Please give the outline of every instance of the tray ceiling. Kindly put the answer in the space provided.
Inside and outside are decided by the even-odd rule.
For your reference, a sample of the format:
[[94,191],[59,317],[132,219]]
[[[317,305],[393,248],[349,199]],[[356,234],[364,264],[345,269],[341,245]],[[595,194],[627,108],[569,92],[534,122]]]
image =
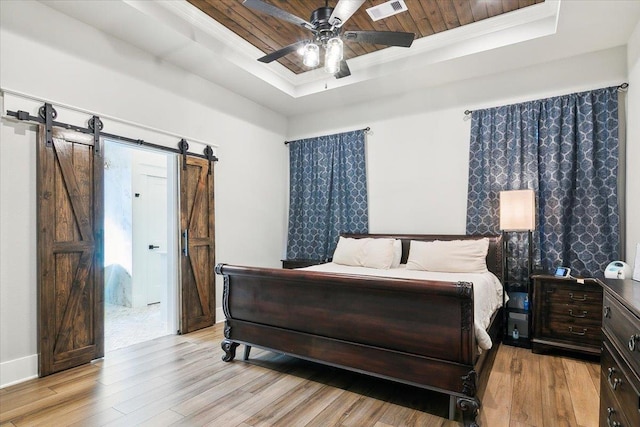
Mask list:
[[[540,3],[545,0],[405,0],[408,11],[374,22],[366,12],[367,8],[385,3],[387,0],[367,0],[345,24],[342,31],[357,30],[395,31],[413,32],[418,39]],[[266,54],[270,53],[295,42],[310,38],[310,32],[291,23],[274,18],[243,6],[242,0],[187,0],[193,5],[218,22]],[[263,0],[301,18],[308,20],[315,9],[325,6],[324,0]],[[385,46],[348,42],[345,45],[345,59],[350,59],[386,48]],[[310,70],[302,64],[301,56],[292,53],[277,61],[294,73],[299,74]],[[338,0],[331,0],[328,5],[334,7]]]

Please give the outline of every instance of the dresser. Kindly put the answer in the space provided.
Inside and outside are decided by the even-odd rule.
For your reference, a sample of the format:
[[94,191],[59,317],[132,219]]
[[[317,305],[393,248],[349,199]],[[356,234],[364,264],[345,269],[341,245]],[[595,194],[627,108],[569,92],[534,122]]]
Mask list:
[[602,323],[603,339],[603,349],[601,361],[600,414],[600,427],[630,427],[640,426],[640,282],[629,280],[603,279],[602,283],[604,292]]
[[602,308],[603,290],[600,282],[594,279],[577,279],[544,275],[534,275],[533,280],[532,337],[531,342],[533,351],[537,353],[555,349],[559,349],[591,355],[600,355],[602,338],[601,328],[602,322]]

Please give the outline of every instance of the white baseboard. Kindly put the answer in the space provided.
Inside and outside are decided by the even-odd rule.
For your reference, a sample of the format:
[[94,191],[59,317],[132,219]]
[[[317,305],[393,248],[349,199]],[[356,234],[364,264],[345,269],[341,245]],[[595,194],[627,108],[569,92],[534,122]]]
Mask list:
[[38,354],[28,356],[0,363],[0,388],[7,387],[30,379],[37,378],[38,374]]
[[215,319],[216,317],[216,323],[221,323],[225,321],[226,320],[226,316],[224,314],[222,307],[217,307],[216,310]]

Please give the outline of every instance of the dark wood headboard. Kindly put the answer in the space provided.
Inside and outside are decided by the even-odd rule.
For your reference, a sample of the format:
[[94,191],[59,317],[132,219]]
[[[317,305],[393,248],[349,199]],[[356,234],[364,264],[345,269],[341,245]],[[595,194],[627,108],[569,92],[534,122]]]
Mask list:
[[488,270],[497,276],[500,281],[504,283],[503,246],[502,235],[433,235],[411,234],[348,234],[344,233],[343,236],[353,238],[387,238],[400,239],[402,242],[402,258],[401,263],[406,263],[408,258],[410,243],[411,240],[424,241],[431,241],[440,240],[444,241],[459,240],[475,240],[485,238],[489,238],[489,247],[486,259]]

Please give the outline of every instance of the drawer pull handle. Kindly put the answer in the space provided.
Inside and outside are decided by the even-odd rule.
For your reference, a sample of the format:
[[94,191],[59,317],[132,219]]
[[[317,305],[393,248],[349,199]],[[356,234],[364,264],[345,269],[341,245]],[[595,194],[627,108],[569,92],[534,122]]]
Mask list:
[[622,424],[618,422],[611,419],[612,415],[616,412],[613,408],[609,407],[607,409],[607,423],[608,427],[622,427]]
[[639,339],[640,341],[640,335],[636,334],[635,334],[631,336],[628,343],[628,347],[631,352],[635,351],[637,347],[636,343]]
[[582,315],[579,315],[573,314],[573,310],[571,308],[569,311],[569,315],[576,318],[585,318],[587,314],[587,311],[582,311]]
[[583,336],[586,334],[587,330],[587,328],[582,328],[582,332],[577,332],[573,331],[573,327],[570,326],[569,328],[569,332],[572,334],[576,335]]
[[609,306],[604,306],[603,309],[603,313],[605,318],[611,318],[611,310]]
[[608,375],[607,379],[609,384],[611,388],[615,391],[622,382],[623,381],[619,378],[614,378],[612,383],[611,379],[612,379],[613,374],[616,372],[615,368],[612,367],[608,368]]
[[571,300],[578,301],[582,302],[587,301],[587,295],[583,295],[582,298],[575,298],[573,293],[569,293],[569,296]]

